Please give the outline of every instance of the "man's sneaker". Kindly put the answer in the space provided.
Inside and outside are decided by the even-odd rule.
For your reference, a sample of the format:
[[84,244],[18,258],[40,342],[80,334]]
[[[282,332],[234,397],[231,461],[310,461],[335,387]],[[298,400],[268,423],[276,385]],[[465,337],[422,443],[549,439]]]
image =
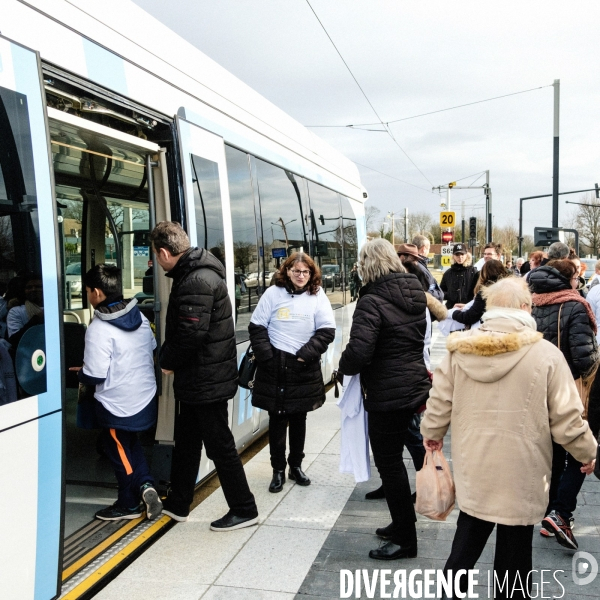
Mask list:
[[553,531],[556,537],[557,542],[564,547],[571,549],[578,549],[578,543],[574,537],[570,523],[568,523],[555,511],[551,511],[542,521],[542,526],[547,530]]
[[234,515],[229,511],[225,516],[211,523],[210,529],[214,531],[231,531],[251,526],[258,523],[258,516],[254,517],[239,517]]
[[553,529],[547,528],[543,526],[540,528],[540,532],[539,532],[542,537],[550,538],[555,536],[554,531]]
[[[540,535],[547,538],[554,537],[555,535],[554,530],[542,526],[540,530]],[[569,520],[569,524],[572,530],[574,526],[574,519],[572,516]]]
[[189,517],[189,511],[186,515],[181,512],[175,512],[170,505],[168,496],[162,504],[162,513],[170,517],[174,520],[180,522],[184,522],[188,521]]
[[146,507],[146,515],[149,520],[154,520],[161,514],[163,506],[159,496],[155,488],[150,483],[146,483],[141,487],[142,499]]
[[95,517],[101,520],[111,521],[124,520],[130,520],[138,518],[142,516],[143,512],[141,505],[136,508],[130,509],[122,507],[116,503],[95,513]]

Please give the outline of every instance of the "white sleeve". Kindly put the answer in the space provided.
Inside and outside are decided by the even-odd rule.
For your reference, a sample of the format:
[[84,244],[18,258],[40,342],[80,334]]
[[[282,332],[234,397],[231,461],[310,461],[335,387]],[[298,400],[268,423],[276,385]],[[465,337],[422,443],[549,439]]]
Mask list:
[[331,303],[329,299],[323,290],[320,287],[317,296],[317,309],[315,313],[315,330],[323,328],[336,328],[336,324]]
[[271,296],[277,291],[275,287],[270,287],[265,292],[260,299],[257,306],[252,314],[250,322],[267,328],[269,326],[272,314],[272,300]]
[[105,379],[107,378],[112,356],[112,349],[113,343],[111,337],[104,334],[101,329],[94,325],[93,320],[86,333],[85,339],[84,362],[83,370],[85,375],[100,379]]
[[11,308],[8,312],[6,321],[7,325],[8,335],[9,337],[21,330],[27,323],[27,315],[25,306],[23,305]]

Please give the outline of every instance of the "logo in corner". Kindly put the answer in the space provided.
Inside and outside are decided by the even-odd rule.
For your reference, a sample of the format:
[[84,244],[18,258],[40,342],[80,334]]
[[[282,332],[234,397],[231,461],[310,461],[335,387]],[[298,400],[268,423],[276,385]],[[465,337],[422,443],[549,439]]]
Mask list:
[[590,553],[583,551],[578,551],[573,555],[572,562],[572,577],[575,584],[582,586],[591,583],[596,577],[598,575],[599,569],[598,563],[595,557]]

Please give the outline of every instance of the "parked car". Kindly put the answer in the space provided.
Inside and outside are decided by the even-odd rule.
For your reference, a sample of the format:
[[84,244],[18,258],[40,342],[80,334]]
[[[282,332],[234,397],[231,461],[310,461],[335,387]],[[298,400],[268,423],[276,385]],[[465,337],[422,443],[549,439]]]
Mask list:
[[598,259],[580,259],[582,264],[586,264],[586,269],[584,277],[585,277],[586,281],[588,281],[590,277],[594,276],[595,270],[595,266],[598,261],[596,260]]
[[[246,287],[250,289],[258,287],[259,275],[256,271],[247,275],[245,282]],[[272,279],[276,272],[265,272],[265,287],[270,287]]]
[[81,265],[80,261],[72,264],[67,265],[65,272],[65,281],[70,284],[71,296],[82,296],[82,288]]
[[327,265],[322,265],[321,268],[323,287],[329,287],[327,288],[338,287],[341,285],[341,279],[340,266],[335,264],[329,264]]
[[247,288],[256,288],[258,284],[258,272],[254,272],[247,275],[246,274],[245,284]]

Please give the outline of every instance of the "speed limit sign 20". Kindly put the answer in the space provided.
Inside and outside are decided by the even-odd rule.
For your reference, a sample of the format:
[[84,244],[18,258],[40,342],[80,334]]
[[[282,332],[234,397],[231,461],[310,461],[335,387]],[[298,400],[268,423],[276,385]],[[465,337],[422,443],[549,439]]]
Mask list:
[[456,222],[456,213],[453,211],[441,211],[440,214],[440,227],[444,227],[448,228],[450,227],[454,227]]

